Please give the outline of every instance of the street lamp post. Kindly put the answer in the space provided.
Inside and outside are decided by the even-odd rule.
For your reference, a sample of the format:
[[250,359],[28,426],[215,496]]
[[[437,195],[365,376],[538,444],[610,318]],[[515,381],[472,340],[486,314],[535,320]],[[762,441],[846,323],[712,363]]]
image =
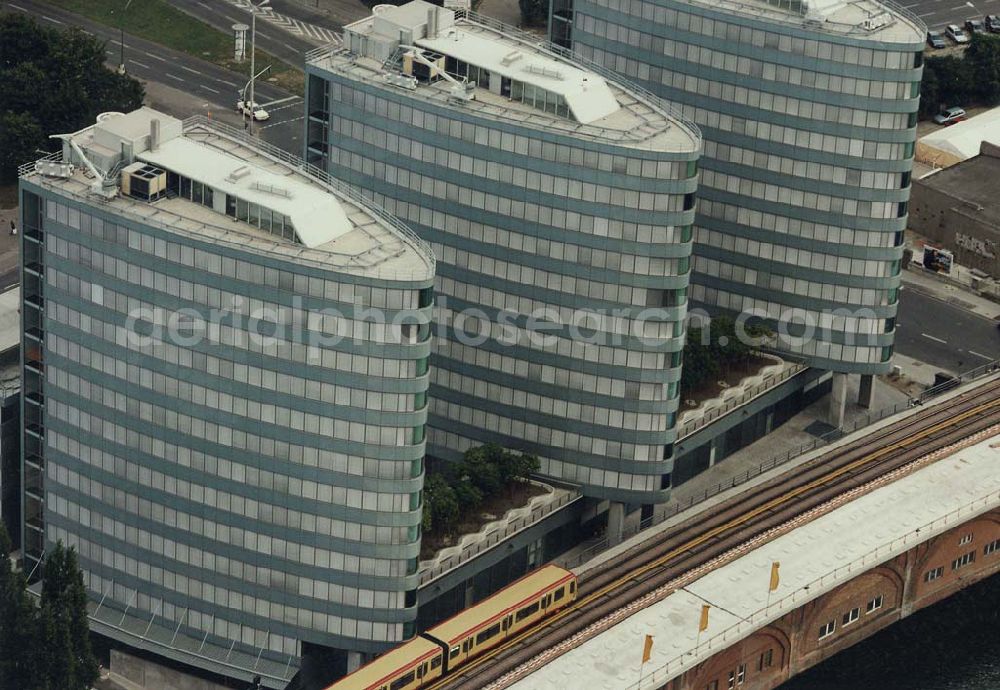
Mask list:
[[124,54],[124,13],[128,8],[132,1],[133,0],[127,0],[119,15],[120,35],[120,58],[119,73],[124,75],[126,72]]
[[248,108],[249,112],[249,134],[253,136],[253,131],[255,106],[255,25],[257,12],[269,4],[271,0],[260,0],[259,4],[250,3],[251,21],[251,45],[250,86],[250,100]]

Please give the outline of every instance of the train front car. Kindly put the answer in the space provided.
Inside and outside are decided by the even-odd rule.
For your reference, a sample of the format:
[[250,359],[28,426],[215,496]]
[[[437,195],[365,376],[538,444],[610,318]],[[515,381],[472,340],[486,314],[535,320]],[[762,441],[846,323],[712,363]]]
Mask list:
[[439,645],[421,637],[417,637],[391,650],[326,688],[326,690],[415,690],[440,677],[443,671],[443,655]]
[[459,668],[468,661],[499,645],[507,639],[536,624],[573,602],[577,595],[577,576],[569,570],[549,565],[535,570],[500,591],[394,649],[330,686],[325,690],[416,690]]

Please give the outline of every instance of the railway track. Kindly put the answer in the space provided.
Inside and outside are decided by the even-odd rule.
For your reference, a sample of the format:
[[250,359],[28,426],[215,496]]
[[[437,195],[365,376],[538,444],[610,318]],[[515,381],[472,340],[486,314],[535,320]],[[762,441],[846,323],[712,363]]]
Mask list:
[[734,496],[712,510],[662,532],[638,546],[580,575],[578,601],[545,621],[488,652],[446,678],[428,686],[428,690],[482,690],[540,654],[550,650],[614,612],[749,541],[841,495],[906,466],[936,450],[950,446],[1000,422],[1000,380],[993,380],[975,389],[923,409],[909,417],[835,449],[801,465],[794,470]]

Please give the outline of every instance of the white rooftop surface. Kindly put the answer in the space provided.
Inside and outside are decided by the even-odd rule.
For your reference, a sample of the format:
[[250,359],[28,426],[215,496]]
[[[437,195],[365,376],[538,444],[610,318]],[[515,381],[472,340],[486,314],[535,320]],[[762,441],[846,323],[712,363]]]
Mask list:
[[95,128],[96,138],[100,144],[107,146],[114,143],[111,138],[115,137],[129,141],[134,141],[148,135],[150,131],[149,123],[151,119],[157,118],[164,122],[176,121],[175,119],[146,106],[142,106],[138,109],[127,113],[115,113],[100,121],[100,127]]
[[490,118],[509,121],[561,135],[589,138],[624,146],[661,151],[693,151],[701,148],[701,136],[696,126],[671,109],[668,104],[616,76],[609,76],[581,61],[556,55],[540,38],[471,11],[454,17],[454,12],[437,7],[438,27],[436,38],[423,38],[431,3],[415,0],[400,6],[375,6],[372,15],[344,27],[346,47],[331,44],[306,55],[306,63],[391,89],[401,88],[386,80],[385,56],[369,48],[350,53],[351,35],[373,37],[379,46],[400,41],[389,29],[408,28],[413,34],[412,43],[424,51],[448,55],[497,74],[563,95],[573,116],[551,113],[492,91],[486,87],[476,87],[471,101],[456,101],[452,96],[452,84],[442,78],[430,84],[422,82],[407,93],[416,98],[436,101],[443,106]]
[[1000,145],[1000,107],[984,112],[969,119],[938,130],[921,138],[918,143],[932,148],[955,155],[964,160],[974,157],[980,153],[980,148],[983,141]]
[[[179,137],[163,143],[154,151],[146,151],[136,156],[142,160],[157,165],[249,202],[258,204],[291,218],[297,235],[306,247],[315,248],[332,241],[352,230],[352,224],[335,196],[315,185],[298,180],[292,175],[280,175],[258,167],[248,165],[246,161],[185,137]],[[262,190],[258,187],[270,187],[287,192],[288,196]],[[233,172],[243,169],[248,173],[234,180]]]
[[[117,212],[206,240],[238,246],[241,250],[280,256],[297,262],[357,275],[399,280],[427,280],[433,275],[435,262],[431,249],[403,224],[363,200],[343,184],[303,165],[302,161],[263,142],[248,138],[243,131],[196,115],[185,122],[146,107],[128,114],[108,113],[98,117],[98,123],[73,134],[72,141],[89,156],[103,156],[105,149],[113,154],[125,143],[132,145],[135,158],[205,184],[216,190],[218,203],[224,194],[257,204],[291,218],[300,242],[285,239],[210,207],[180,197],[164,198],[150,202],[118,194],[100,201]],[[77,155],[64,144],[63,157],[77,166],[68,177],[42,173],[37,166],[23,178],[93,204],[94,179]],[[152,120],[160,122],[160,141],[156,151],[148,150]],[[98,161],[109,168],[114,159],[103,158]]]
[[617,111],[620,106],[612,91],[601,76],[575,67],[540,52],[517,46],[481,32],[470,32],[460,25],[443,30],[436,38],[415,40],[416,45],[480,67],[509,78],[536,86],[564,97],[576,120],[586,125]]
[[[509,687],[519,690],[560,690],[579,686],[580,679],[585,677],[587,690],[621,690],[625,688],[655,688],[804,603],[831,590],[877,564],[885,562],[916,544],[1000,505],[1000,453],[997,435],[927,466],[895,482],[868,493],[768,543],[702,577],[550,662]],[[645,666],[642,686],[637,686],[644,635],[654,636],[651,659]],[[780,561],[780,584],[767,603],[771,563]],[[702,633],[697,647],[699,622],[703,603],[710,606],[708,629]],[[726,632],[726,638],[711,639]]]
[[19,345],[20,341],[20,288],[16,287],[0,294],[0,352],[4,352]]
[[[893,43],[922,43],[925,38],[926,26],[915,14],[899,6],[905,3],[895,3],[892,7],[876,0],[802,0],[803,13],[787,6],[781,7],[763,0],[690,0],[713,9],[745,15],[754,18],[800,25],[807,24],[807,28],[821,32],[848,35],[857,38]],[[870,19],[875,20],[870,29],[864,27],[864,22]]]

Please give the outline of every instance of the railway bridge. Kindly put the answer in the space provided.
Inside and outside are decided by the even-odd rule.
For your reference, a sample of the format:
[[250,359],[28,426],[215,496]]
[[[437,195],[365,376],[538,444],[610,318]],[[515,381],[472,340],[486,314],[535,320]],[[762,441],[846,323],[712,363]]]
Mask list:
[[902,618],[1000,570],[1000,376],[994,375],[888,420],[876,429],[848,437],[792,471],[706,505],[696,517],[687,514],[645,531],[579,568],[579,597],[575,603],[429,688],[560,690],[585,678],[588,689],[755,690],[777,687],[788,678]]

